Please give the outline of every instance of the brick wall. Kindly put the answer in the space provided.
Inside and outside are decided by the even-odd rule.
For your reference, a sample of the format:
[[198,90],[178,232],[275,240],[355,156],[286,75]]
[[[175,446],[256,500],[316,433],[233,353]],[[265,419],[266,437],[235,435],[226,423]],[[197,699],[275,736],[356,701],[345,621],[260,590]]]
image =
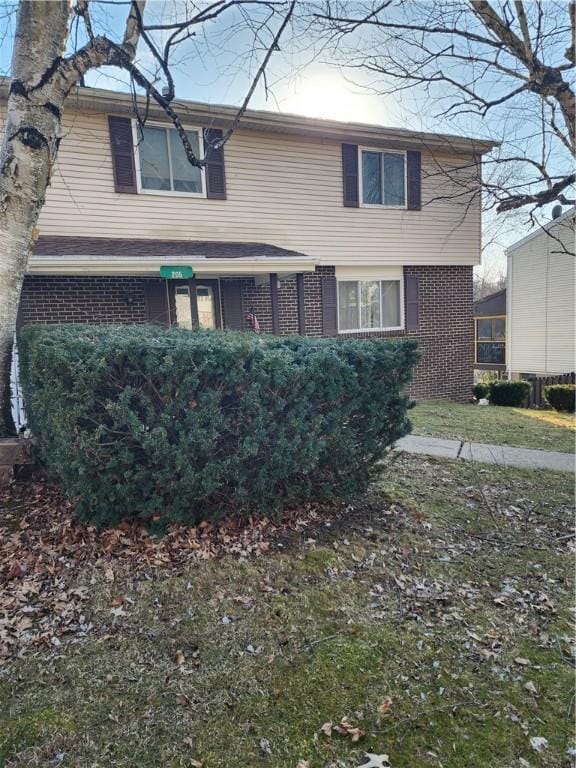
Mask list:
[[412,390],[413,396],[418,399],[440,398],[464,401],[470,400],[473,381],[473,275],[471,266],[427,266],[423,267],[405,267],[404,273],[418,276],[420,297],[419,308],[419,327],[417,331],[408,331],[407,336],[418,338],[422,352],[422,358],[416,370]]
[[[412,337],[419,339],[422,355],[411,389],[412,395],[418,399],[440,398],[466,401],[470,397],[473,375],[472,266],[428,266],[423,267],[405,267],[405,274],[416,275],[419,281],[420,299],[419,329],[413,331],[382,333],[351,334],[352,338],[373,337]],[[144,288],[145,278],[103,277],[50,277],[28,276],[24,284],[20,313],[20,322],[53,323],[59,322],[116,323],[146,323]],[[334,267],[318,267],[316,272],[304,275],[306,336],[322,337],[321,278],[335,274]],[[270,290],[268,283],[257,286],[252,278],[242,279],[244,315],[254,306],[262,331],[272,331]],[[279,301],[280,331],[282,335],[298,333],[297,291],[295,278],[279,281]]]
[[[252,279],[243,279],[242,284],[242,301],[244,316],[252,309],[254,309],[262,332],[272,333],[272,318],[271,297],[269,283],[258,284]],[[279,327],[280,335],[290,335],[299,334],[296,278],[279,279],[278,285]],[[250,328],[249,324],[246,320],[245,327]]]
[[[472,315],[473,295],[472,266],[424,266],[404,268],[404,275],[417,275],[419,283],[419,326],[417,330],[384,332],[372,332],[343,335],[350,338],[407,337],[418,339],[422,355],[410,393],[417,399],[447,399],[465,401],[470,398],[473,381],[473,324]],[[306,336],[322,337],[322,309],[321,278],[335,275],[335,267],[317,267],[316,273],[306,273],[304,279]],[[280,283],[279,296],[280,334],[298,333],[296,281],[292,279]],[[244,295],[245,311],[254,306],[263,331],[271,331],[271,314],[270,293],[268,284],[255,287],[251,281],[246,281]]]
[[146,311],[144,291],[144,280],[140,278],[114,277],[60,277],[26,276],[24,283],[20,304],[20,314],[19,321],[23,324],[32,323],[146,323]]

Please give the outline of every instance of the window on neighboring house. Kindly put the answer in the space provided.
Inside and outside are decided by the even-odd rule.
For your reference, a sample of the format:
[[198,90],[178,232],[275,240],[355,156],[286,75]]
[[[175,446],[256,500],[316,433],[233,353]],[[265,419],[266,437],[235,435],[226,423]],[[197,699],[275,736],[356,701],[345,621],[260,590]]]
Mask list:
[[[142,190],[183,193],[201,195],[204,191],[203,171],[189,163],[181,140],[175,128],[146,126],[142,130],[141,139],[138,145],[138,149],[140,172],[140,181]],[[201,157],[201,150],[200,131],[187,129],[186,133],[196,157]]]
[[396,152],[385,152],[361,149],[361,175],[362,205],[380,205],[394,207],[406,207],[406,157],[404,153]]
[[340,332],[353,332],[371,330],[389,330],[402,328],[401,299],[401,280],[338,280],[338,323]]
[[495,317],[493,318],[476,318],[476,363],[487,364],[505,365],[505,317]]

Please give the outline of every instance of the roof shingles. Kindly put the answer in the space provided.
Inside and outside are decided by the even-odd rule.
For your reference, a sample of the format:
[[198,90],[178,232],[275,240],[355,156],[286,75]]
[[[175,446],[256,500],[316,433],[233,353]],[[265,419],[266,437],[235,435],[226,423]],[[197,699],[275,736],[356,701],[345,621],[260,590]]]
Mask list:
[[33,253],[38,256],[65,256],[140,257],[156,257],[185,256],[210,259],[299,258],[307,258],[306,254],[263,243],[249,243],[214,241],[191,241],[99,238],[48,236],[40,236],[34,246]]

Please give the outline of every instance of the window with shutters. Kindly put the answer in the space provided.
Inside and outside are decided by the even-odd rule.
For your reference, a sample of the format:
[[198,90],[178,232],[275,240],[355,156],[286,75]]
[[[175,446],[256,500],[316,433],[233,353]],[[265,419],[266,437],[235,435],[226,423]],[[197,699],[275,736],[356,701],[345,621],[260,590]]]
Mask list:
[[[138,191],[143,193],[205,196],[205,187],[204,170],[190,164],[180,137],[174,128],[147,123],[145,127],[136,129],[137,165],[138,171]],[[195,156],[202,158],[204,149],[201,129],[185,129]]]
[[406,208],[407,165],[405,152],[382,151],[366,148],[360,148],[359,176],[362,206],[370,206],[398,208]]
[[390,280],[368,279],[366,280],[338,280],[338,329],[340,333],[393,330],[403,329],[403,293],[401,280]]

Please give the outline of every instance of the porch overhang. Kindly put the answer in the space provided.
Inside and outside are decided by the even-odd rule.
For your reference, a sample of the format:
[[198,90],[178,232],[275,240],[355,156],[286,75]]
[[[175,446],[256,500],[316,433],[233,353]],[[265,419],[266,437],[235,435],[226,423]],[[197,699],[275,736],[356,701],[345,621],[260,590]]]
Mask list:
[[34,275],[125,276],[159,276],[161,266],[192,266],[196,275],[225,277],[262,275],[271,273],[282,274],[292,274],[300,272],[314,272],[317,261],[309,257],[287,257],[223,258],[204,258],[184,255],[172,256],[109,257],[89,255],[43,255],[35,254],[30,257],[27,273]]
[[41,236],[35,244],[29,262],[28,273],[33,274],[55,275],[158,276],[162,266],[188,266],[193,268],[195,273],[207,276],[252,276],[272,273],[281,274],[314,271],[317,260],[303,253],[271,244],[254,242],[167,240]]

